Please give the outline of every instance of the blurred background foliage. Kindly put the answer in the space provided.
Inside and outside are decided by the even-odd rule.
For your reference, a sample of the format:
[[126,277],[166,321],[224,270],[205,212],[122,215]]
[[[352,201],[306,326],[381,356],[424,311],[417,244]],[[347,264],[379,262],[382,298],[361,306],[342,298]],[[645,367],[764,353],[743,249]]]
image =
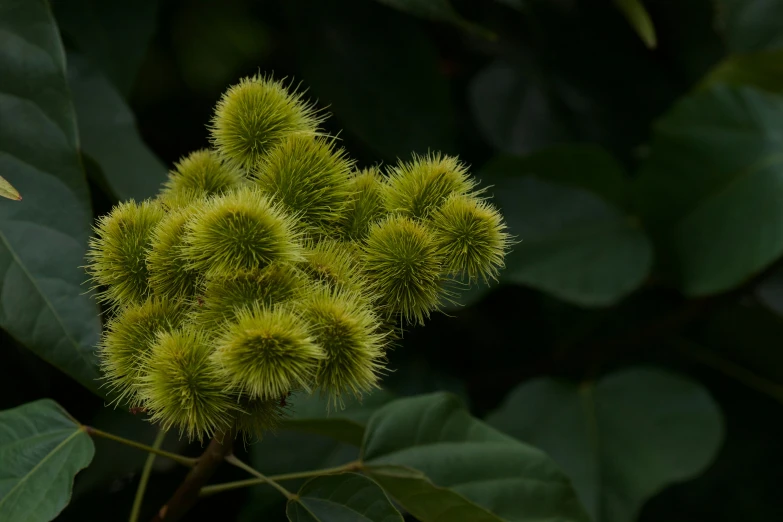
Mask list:
[[[257,71],[291,79],[333,114],[327,124],[363,167],[433,150],[460,155],[494,195],[518,241],[498,284],[472,291],[425,327],[411,329],[389,357],[394,371],[384,382],[387,393],[402,396],[447,389],[462,398],[476,416],[548,452],[571,478],[595,522],[783,520],[783,501],[778,491],[783,457],[783,272],[779,269],[783,246],[783,24],[782,0],[575,0],[168,0],[51,0],[67,53],[68,78],[93,215],[105,214],[117,200],[152,196],[174,160],[208,144],[206,128],[215,102],[228,85]],[[83,371],[49,351],[63,334],[18,321],[35,299],[7,276],[2,288],[3,363],[0,367],[0,410],[40,397],[53,397],[78,418],[115,433],[152,442],[155,429],[124,412],[106,409],[99,398],[22,347],[30,347],[55,365]],[[127,516],[111,507],[130,506],[144,455],[99,440],[94,464],[76,478],[74,500],[58,520],[122,520]],[[317,435],[283,431],[245,449],[259,470],[271,473],[336,465],[356,458],[356,447]],[[193,520],[283,520],[280,499],[261,487],[203,500]],[[99,328],[94,307],[69,301],[64,332],[89,356]],[[183,475],[160,460],[148,491],[148,506],[161,505]],[[60,257],[59,242],[20,253],[14,261]],[[24,238],[24,229],[5,228],[7,249]],[[6,176],[25,196],[26,181]],[[238,473],[224,468],[217,479],[232,480]],[[21,218],[4,206],[5,224]],[[84,219],[71,233],[78,238],[86,232]],[[39,205],[68,205],[55,197]],[[197,445],[182,451],[199,454]]]

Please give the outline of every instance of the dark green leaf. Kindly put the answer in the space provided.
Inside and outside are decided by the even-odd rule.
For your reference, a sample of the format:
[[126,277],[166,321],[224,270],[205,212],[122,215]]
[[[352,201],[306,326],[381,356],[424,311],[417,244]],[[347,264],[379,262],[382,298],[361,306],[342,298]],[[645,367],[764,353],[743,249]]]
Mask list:
[[446,22],[491,39],[496,38],[493,33],[467,20],[455,11],[449,0],[375,0],[377,1],[404,12],[423,18],[436,21]]
[[641,0],[614,0],[615,3],[642,40],[648,48],[655,48],[657,44],[655,29],[648,13]]
[[0,412],[0,520],[11,522],[47,522],[54,519],[70,501],[74,476],[91,462],[94,452],[92,440],[81,425],[72,418],[54,401],[44,399]]
[[288,400],[291,404],[292,415],[284,419],[281,428],[317,434],[333,438],[339,441],[357,446],[361,445],[365,430],[365,425],[373,413],[380,407],[391,400],[392,396],[382,390],[376,390],[359,402],[354,399],[347,399],[345,409],[335,408],[333,404],[330,407],[328,398],[317,395],[299,394],[293,396]]
[[753,51],[783,49],[783,0],[719,0],[716,2],[718,9],[718,22],[725,34],[727,44],[730,50],[737,52],[749,52]]
[[506,259],[506,268],[501,274],[502,280],[531,286],[570,302],[585,306],[604,306],[616,303],[642,283],[650,270],[653,252],[648,238],[635,219],[615,206],[626,203],[626,184],[619,166],[608,154],[597,148],[577,147],[573,149],[561,147],[522,158],[503,158],[491,163],[480,172],[485,182],[494,185],[490,191],[503,212],[512,234],[520,241]]
[[444,392],[393,401],[374,414],[368,425],[362,452],[363,470],[377,481],[407,510],[423,522],[442,521],[497,521],[541,522],[554,520],[565,521],[583,521],[587,519],[569,482],[552,462],[539,450],[518,442],[470,416],[455,397]]
[[51,14],[45,0],[8,0],[0,3],[0,65],[3,87],[0,96],[0,169],[26,197],[23,202],[0,202],[0,268],[2,291],[0,302],[0,325],[21,343],[89,388],[96,390],[98,373],[94,349],[100,330],[97,307],[88,294],[82,269],[91,222],[90,202],[87,184],[79,161],[76,122],[66,82],[63,49]]
[[361,475],[350,473],[318,477],[307,482],[300,488],[297,499],[288,502],[287,511],[288,519],[292,522],[402,522],[403,518],[391,503],[382,489],[370,479]]
[[68,75],[70,87],[78,117],[78,124],[83,150],[93,158],[101,168],[105,179],[119,200],[132,198],[139,201],[155,195],[166,176],[166,168],[144,143],[138,133],[133,114],[118,91],[103,75],[79,55],[69,55]]
[[428,149],[454,152],[454,119],[447,80],[438,72],[437,52],[413,20],[365,0],[354,0],[329,4],[313,0],[300,0],[285,3],[289,8],[289,18],[304,80],[321,105],[327,105],[347,131],[388,159],[409,158],[412,151],[426,153]]
[[738,89],[718,86],[688,97],[678,104],[656,124],[649,159],[643,167],[637,183],[638,204],[645,219],[665,247],[682,289],[689,295],[707,295],[731,289],[768,265],[783,253],[783,171],[783,99],[749,88]]
[[633,522],[644,502],[668,484],[690,478],[702,472],[715,457],[722,440],[722,420],[718,406],[703,387],[687,379],[654,369],[636,368],[612,374],[594,383],[579,386],[546,378],[522,384],[509,395],[502,406],[487,419],[492,425],[546,451],[570,476],[582,501],[596,522]]
[[149,43],[154,33],[157,13],[157,0],[147,0],[140,2],[132,0],[116,0],[109,2],[86,0],[58,0],[53,3],[61,30],[74,41],[80,50],[103,71],[123,96],[127,97],[133,86],[137,72],[144,58]]

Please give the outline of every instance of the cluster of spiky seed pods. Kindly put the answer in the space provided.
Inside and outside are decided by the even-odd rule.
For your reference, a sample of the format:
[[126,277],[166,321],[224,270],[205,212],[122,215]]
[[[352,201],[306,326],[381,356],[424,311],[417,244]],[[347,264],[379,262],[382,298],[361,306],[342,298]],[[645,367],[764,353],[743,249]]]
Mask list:
[[289,392],[306,391],[327,394],[332,405],[339,406],[347,393],[358,397],[376,387],[385,369],[385,353],[396,331],[408,324],[420,323],[461,285],[488,281],[502,267],[509,240],[501,215],[481,194],[466,169],[456,158],[437,154],[418,156],[383,171],[377,166],[359,170],[338,143],[319,129],[323,116],[279,81],[257,75],[230,87],[217,105],[210,128],[212,149],[196,151],[178,162],[155,200],[123,202],[98,221],[88,255],[88,272],[110,317],[99,347],[103,374],[115,401],[144,409],[165,429],[174,428],[194,439],[234,430],[256,436],[273,427]]

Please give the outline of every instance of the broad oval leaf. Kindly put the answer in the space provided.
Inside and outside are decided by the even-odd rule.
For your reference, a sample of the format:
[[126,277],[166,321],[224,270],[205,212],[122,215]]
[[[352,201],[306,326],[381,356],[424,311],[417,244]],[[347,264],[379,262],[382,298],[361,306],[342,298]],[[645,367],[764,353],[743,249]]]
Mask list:
[[43,399],[0,412],[0,521],[47,522],[54,519],[70,500],[75,475],[90,464],[94,454],[93,442],[82,426],[73,419],[54,401]]
[[507,433],[543,449],[566,471],[595,522],[633,522],[645,501],[670,483],[694,477],[711,463],[721,445],[723,429],[720,410],[707,391],[695,382],[660,370],[649,368],[634,368],[608,375],[597,382],[580,386],[548,378],[538,379],[522,384],[511,393],[500,408],[489,416],[488,422]]
[[96,161],[101,168],[106,181],[119,200],[133,199],[139,201],[154,196],[166,178],[166,168],[143,141],[137,130],[134,116],[119,92],[102,73],[88,63],[84,57],[69,53],[68,75],[70,87],[78,117],[78,125],[83,151]]
[[58,33],[47,4],[44,0],[7,0],[0,3],[0,67],[3,87],[0,93],[0,171],[12,178],[25,199],[22,203],[0,204],[0,325],[23,345],[93,390],[97,388],[97,367],[94,349],[100,330],[97,306],[87,294],[86,277],[82,269],[91,222],[90,202],[87,184],[79,160],[75,117],[66,82],[64,56]]
[[658,236],[669,257],[669,263],[685,293],[695,296],[713,294],[731,289],[766,267],[783,253],[783,207],[779,204],[783,195],[783,99],[751,88],[735,88],[717,86],[684,99],[656,124],[649,158],[643,167],[637,183],[637,202],[647,223]]
[[402,516],[391,503],[380,486],[367,477],[352,473],[322,476],[307,481],[299,490],[297,499],[289,501],[286,510],[288,518],[291,522],[403,522]]
[[504,158],[490,164],[481,171],[484,181],[492,185],[494,199],[502,209],[511,232],[519,242],[506,258],[506,268],[501,274],[502,280],[534,287],[566,301],[585,306],[605,306],[614,304],[641,285],[651,269],[653,254],[651,243],[635,218],[617,207],[626,200],[625,181],[618,165],[609,155],[599,149],[581,149],[569,155],[565,147],[543,151],[525,158]]
[[362,469],[380,484],[407,510],[423,522],[511,521],[515,522],[586,521],[586,516],[569,481],[547,456],[539,450],[521,443],[474,418],[463,408],[456,397],[443,392],[392,401],[374,414],[368,425],[362,452]]
[[292,414],[281,421],[281,429],[287,429],[322,435],[356,446],[361,446],[367,422],[374,412],[392,399],[392,395],[382,390],[377,390],[365,396],[361,402],[355,399],[347,399],[345,408],[337,409],[330,405],[327,397],[302,393],[298,393],[288,399],[291,404]]

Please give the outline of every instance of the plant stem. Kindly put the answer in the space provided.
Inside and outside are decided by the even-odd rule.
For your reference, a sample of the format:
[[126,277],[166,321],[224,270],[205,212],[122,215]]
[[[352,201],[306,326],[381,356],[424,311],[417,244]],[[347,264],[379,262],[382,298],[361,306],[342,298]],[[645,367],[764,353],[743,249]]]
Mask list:
[[706,349],[693,345],[689,345],[682,349],[685,354],[695,360],[727,376],[760,393],[765,394],[783,404],[783,387],[774,382],[759,376],[747,369]]
[[248,479],[203,487],[201,491],[201,496],[207,496],[225,491],[262,484],[269,483],[269,481],[279,482],[287,480],[292,480],[326,475],[352,471],[357,471],[361,469],[361,464],[358,460],[338,467],[329,468],[269,476],[264,478]]
[[264,475],[250,466],[238,459],[233,455],[226,456],[226,461],[231,464],[242,469],[255,476],[259,481],[267,483],[276,489],[289,500],[295,500],[297,496],[282,486],[273,479]]
[[[143,468],[136,494],[129,519],[129,522],[137,522],[138,520],[144,496],[148,482],[156,456],[156,453],[150,453],[147,458]],[[160,449],[167,432],[161,429],[157,434],[152,447],[155,449]]]
[[161,508],[151,522],[174,522],[181,519],[195,504],[199,497],[199,492],[221,464],[231,453],[235,433],[232,430],[224,434],[218,435],[213,438],[207,448],[190,471],[168,502]]
[[88,434],[102,437],[144,451],[160,456],[168,458],[182,465],[189,467],[193,467],[196,463],[197,459],[187,457],[168,452],[115,435],[111,434],[90,426],[84,426],[85,429]]

